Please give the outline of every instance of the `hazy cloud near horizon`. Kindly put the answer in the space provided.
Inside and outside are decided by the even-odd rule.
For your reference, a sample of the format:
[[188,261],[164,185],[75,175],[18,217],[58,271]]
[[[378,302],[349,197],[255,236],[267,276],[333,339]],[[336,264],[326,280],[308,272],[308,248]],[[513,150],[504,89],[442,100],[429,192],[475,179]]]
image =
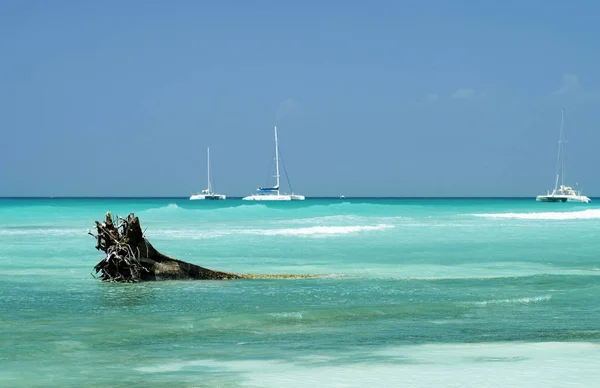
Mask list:
[[475,92],[473,89],[469,88],[460,88],[456,90],[452,93],[452,98],[457,99],[463,99],[470,98],[475,96]]
[[436,93],[431,93],[427,95],[427,100],[430,101],[437,101],[439,99],[439,95]]
[[580,86],[579,79],[577,75],[573,74],[565,73],[562,78],[562,82],[560,87],[552,93],[557,95],[563,94],[577,90]]

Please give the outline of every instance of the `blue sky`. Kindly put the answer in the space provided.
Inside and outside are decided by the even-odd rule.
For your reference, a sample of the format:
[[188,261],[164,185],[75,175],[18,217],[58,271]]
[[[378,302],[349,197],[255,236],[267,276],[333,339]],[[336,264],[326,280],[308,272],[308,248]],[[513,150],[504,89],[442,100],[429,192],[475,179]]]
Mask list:
[[600,181],[595,169],[600,163],[600,108],[600,23],[600,3],[593,1],[294,1],[7,1],[0,2],[0,196],[184,196],[205,187],[205,149],[210,145],[215,189],[231,196],[244,195],[267,183],[273,150],[272,125],[278,124],[282,154],[295,191],[310,196],[534,196],[552,188],[561,109],[566,108],[566,147],[567,181],[590,195],[600,195]]

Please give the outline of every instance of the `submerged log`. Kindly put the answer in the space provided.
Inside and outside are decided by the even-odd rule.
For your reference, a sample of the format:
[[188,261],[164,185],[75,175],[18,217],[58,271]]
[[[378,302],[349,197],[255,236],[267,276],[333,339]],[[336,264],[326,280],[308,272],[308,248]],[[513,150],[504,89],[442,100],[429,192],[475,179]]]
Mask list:
[[116,227],[112,215],[109,211],[103,223],[96,221],[96,233],[87,232],[97,239],[96,249],[103,251],[107,256],[94,267],[96,274],[100,273],[100,277],[103,281],[114,282],[133,282],[174,279],[217,280],[246,278],[245,276],[212,270],[172,258],[157,251],[145,237],[138,218],[132,213],[126,218],[119,218],[119,225]]

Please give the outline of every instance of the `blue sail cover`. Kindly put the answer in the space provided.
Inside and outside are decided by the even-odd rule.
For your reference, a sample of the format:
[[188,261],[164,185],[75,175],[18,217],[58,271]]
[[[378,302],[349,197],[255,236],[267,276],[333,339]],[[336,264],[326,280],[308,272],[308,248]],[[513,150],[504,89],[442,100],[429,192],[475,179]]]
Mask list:
[[266,188],[259,187],[257,190],[257,191],[262,192],[270,192],[277,191],[279,188],[279,186],[274,186],[276,187]]

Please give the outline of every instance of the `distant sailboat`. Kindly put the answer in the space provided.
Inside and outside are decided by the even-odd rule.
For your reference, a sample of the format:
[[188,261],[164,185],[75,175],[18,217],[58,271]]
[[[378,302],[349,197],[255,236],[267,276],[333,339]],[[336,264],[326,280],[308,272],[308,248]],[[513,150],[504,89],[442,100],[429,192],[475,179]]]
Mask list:
[[277,126],[274,127],[275,142],[275,146],[276,182],[275,186],[264,188],[260,187],[257,189],[257,193],[242,198],[243,200],[260,201],[284,201],[305,200],[304,195],[294,194],[282,194],[280,191],[279,156]]
[[214,193],[212,189],[211,181],[210,176],[210,152],[208,147],[207,150],[207,188],[198,193],[191,195],[189,199],[192,200],[222,200],[226,199],[226,195]]
[[561,125],[558,146],[558,150],[555,186],[551,194],[549,191],[546,195],[539,195],[536,197],[536,201],[543,202],[578,202],[587,203],[591,202],[590,198],[581,194],[581,191],[575,190],[569,186],[564,186],[564,138],[563,140],[564,132],[564,108],[561,113]]

